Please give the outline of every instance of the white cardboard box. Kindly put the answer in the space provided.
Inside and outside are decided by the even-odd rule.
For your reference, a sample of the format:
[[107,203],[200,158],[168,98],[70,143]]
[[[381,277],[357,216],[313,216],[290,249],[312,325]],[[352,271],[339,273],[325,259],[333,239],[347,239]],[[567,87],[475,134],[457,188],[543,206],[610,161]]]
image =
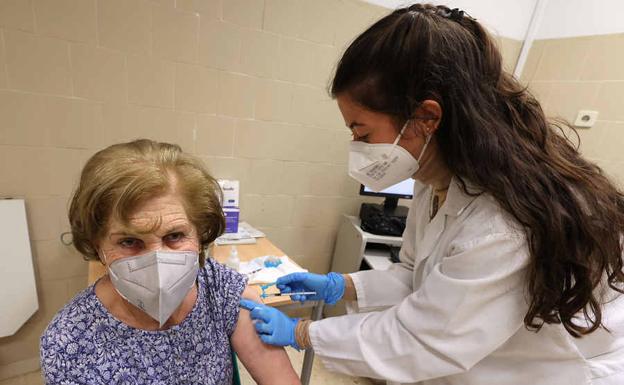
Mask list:
[[239,208],[239,199],[240,185],[238,180],[231,180],[219,179],[218,182],[223,192],[223,198],[222,207],[232,207]]

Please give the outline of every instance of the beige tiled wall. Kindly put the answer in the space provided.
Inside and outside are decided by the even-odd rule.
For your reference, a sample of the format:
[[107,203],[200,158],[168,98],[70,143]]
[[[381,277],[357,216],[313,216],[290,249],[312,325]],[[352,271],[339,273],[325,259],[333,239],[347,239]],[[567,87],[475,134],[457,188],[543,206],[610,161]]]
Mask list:
[[503,61],[503,66],[506,71],[513,74],[515,68],[520,51],[522,47],[522,41],[504,37],[498,37],[497,39],[498,47],[502,55]]
[[[0,380],[38,367],[38,337],[55,312],[86,284],[87,264],[73,251],[59,242],[60,233],[67,230],[66,209],[76,179],[84,161],[96,151],[112,143],[142,137],[179,143],[183,148],[203,158],[216,177],[240,179],[242,191],[242,217],[267,233],[271,240],[300,263],[313,271],[324,272],[328,270],[338,221],[343,213],[356,214],[359,207],[358,185],[347,177],[346,167],[348,134],[334,102],[325,91],[333,66],[346,43],[386,10],[355,0],[54,0],[1,0],[0,5],[0,195],[26,198],[41,309],[15,336],[0,339]],[[502,38],[501,43],[509,68],[513,67],[520,43]]]
[[573,122],[579,110],[599,110],[598,122],[594,127],[587,129],[577,128],[580,139],[580,148],[583,154],[604,169],[620,186],[624,186],[624,33],[559,39],[539,40],[535,42],[530,52],[522,77],[541,102],[547,114],[552,117],[560,117]]

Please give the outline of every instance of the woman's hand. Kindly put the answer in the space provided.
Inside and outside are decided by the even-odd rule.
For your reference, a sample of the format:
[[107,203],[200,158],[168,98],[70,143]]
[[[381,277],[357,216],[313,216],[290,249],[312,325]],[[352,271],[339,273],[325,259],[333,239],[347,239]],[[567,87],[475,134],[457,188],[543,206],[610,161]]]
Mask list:
[[316,294],[298,295],[290,296],[293,301],[322,300],[326,303],[332,305],[343,297],[345,289],[345,280],[341,274],[331,272],[326,275],[322,275],[310,273],[293,273],[279,278],[276,282],[276,287],[283,293],[308,292],[316,292]]
[[297,324],[299,320],[290,318],[280,311],[274,308],[245,299],[241,299],[240,304],[242,308],[250,311],[250,316],[254,322],[256,331],[263,342],[267,344],[279,346],[291,346],[298,350],[300,349],[296,341],[295,330]]

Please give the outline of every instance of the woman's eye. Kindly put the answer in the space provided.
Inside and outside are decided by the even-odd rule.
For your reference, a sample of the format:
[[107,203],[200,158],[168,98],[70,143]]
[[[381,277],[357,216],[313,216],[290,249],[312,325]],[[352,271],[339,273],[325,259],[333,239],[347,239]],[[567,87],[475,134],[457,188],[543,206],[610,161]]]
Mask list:
[[176,232],[176,233],[169,234],[166,236],[165,237],[165,241],[168,242],[177,242],[181,241],[184,237],[184,233],[180,232]]
[[141,241],[137,239],[133,238],[124,238],[119,241],[118,244],[125,248],[135,248],[139,246],[140,246]]
[[367,142],[368,140],[368,134],[358,136],[356,132],[354,131],[351,132],[352,140],[356,141],[360,141]]

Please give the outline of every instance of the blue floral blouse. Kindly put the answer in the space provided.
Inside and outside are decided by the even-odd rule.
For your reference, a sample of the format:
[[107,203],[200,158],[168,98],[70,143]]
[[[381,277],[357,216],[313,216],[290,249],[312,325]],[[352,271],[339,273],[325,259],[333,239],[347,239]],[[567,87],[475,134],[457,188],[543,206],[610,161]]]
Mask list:
[[183,322],[163,331],[149,331],[133,328],[114,318],[97,298],[93,285],[81,292],[59,311],[42,335],[40,349],[42,370],[47,384],[107,384],[158,385],[183,384],[231,384],[233,369],[231,360],[230,337],[236,327],[239,311],[239,300],[246,283],[244,276],[214,261],[209,259],[198,274],[198,298],[195,306]]

